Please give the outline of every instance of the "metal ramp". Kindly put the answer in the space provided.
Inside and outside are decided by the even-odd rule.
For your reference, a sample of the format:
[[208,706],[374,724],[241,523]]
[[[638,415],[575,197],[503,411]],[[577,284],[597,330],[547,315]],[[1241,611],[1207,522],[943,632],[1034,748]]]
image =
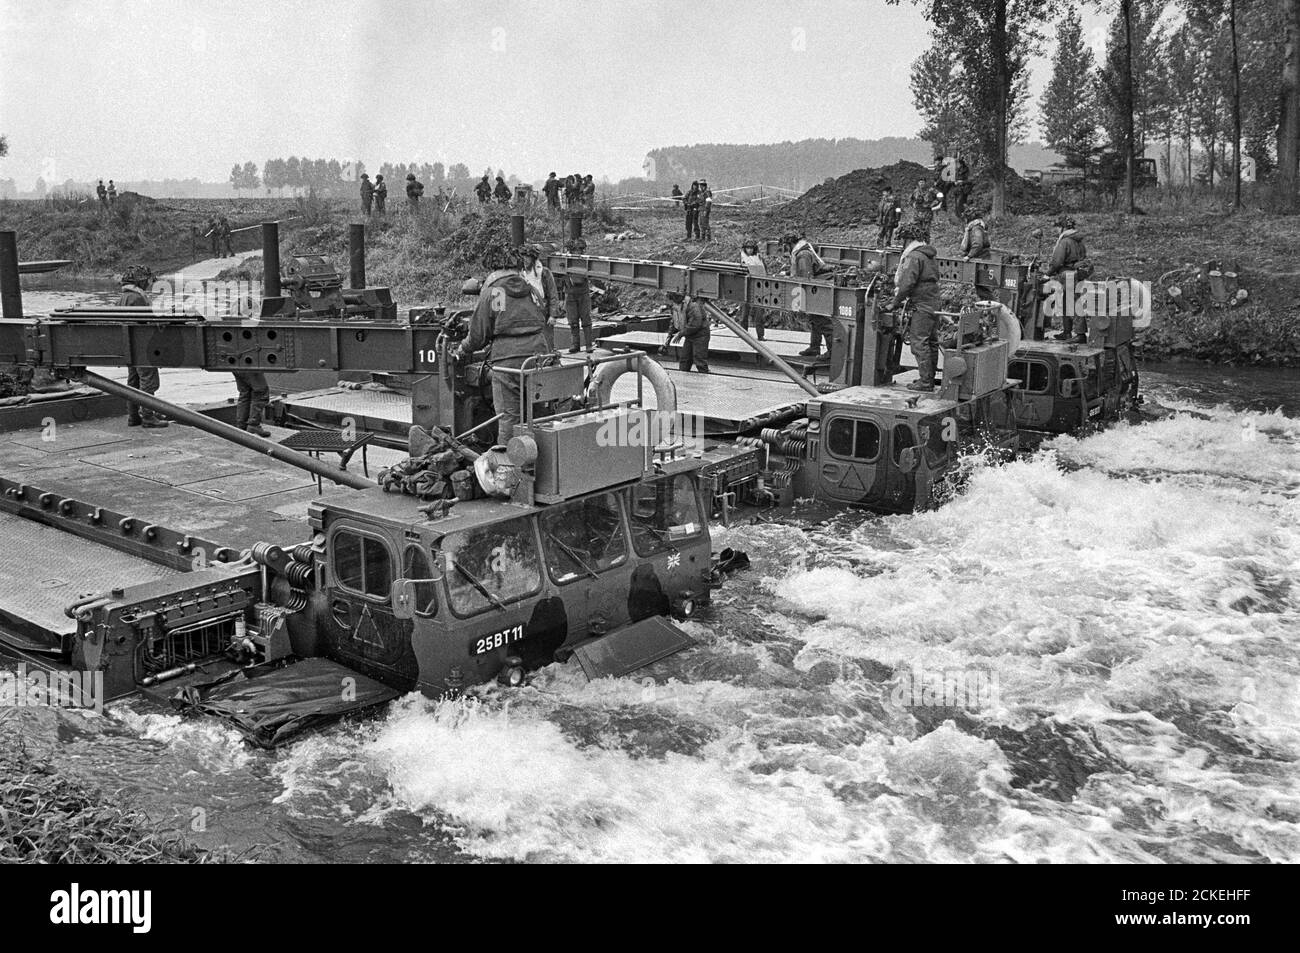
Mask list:
[[76,622],[66,616],[63,609],[85,595],[109,591],[113,588],[171,577],[180,571],[15,515],[0,512],[0,590],[0,642],[25,651],[60,652],[65,638],[76,633]]

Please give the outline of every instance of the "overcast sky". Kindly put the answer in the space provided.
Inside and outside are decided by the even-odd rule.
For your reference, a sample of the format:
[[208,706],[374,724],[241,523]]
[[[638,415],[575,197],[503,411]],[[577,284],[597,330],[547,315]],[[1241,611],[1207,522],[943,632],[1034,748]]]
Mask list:
[[[762,143],[805,138],[909,136],[920,128],[908,88],[909,65],[927,44],[925,23],[912,2],[891,5],[879,0],[253,0],[0,0],[0,129],[10,140],[10,156],[0,161],[0,175],[27,189],[39,174],[52,185],[68,179],[227,178],[232,163],[292,155],[362,160],[373,170],[383,161],[464,162],[476,171],[489,164],[528,179],[579,168],[612,179],[641,174],[643,158],[652,147],[703,142]],[[1046,62],[1037,64],[1034,88],[1045,82]]]

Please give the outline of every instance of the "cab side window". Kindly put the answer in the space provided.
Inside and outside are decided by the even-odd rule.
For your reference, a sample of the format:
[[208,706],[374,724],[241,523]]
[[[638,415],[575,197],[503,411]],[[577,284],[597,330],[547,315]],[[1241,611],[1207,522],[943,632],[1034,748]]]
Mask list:
[[1040,361],[1015,360],[1010,362],[1008,366],[1007,377],[1022,382],[1016,389],[1031,393],[1047,393],[1049,377],[1047,365]]
[[830,420],[827,429],[827,447],[832,456],[862,462],[872,462],[879,456],[881,432],[875,422],[868,420],[856,420],[846,417],[835,417]]
[[892,455],[895,465],[901,464],[901,454],[903,450],[913,447],[916,442],[912,430],[907,424],[899,423],[894,426],[892,432]]
[[383,541],[346,530],[341,530],[335,534],[332,545],[334,574],[337,581],[343,588],[378,598],[388,598],[393,578],[391,557],[387,546]]
[[639,556],[648,556],[671,549],[676,543],[698,535],[704,530],[706,524],[701,510],[695,483],[686,473],[673,476],[665,476],[636,485],[630,490],[631,522],[634,547]]
[[541,589],[541,563],[532,519],[526,517],[446,536],[441,543],[445,560],[448,591],[451,607],[458,615],[467,616],[534,594]]
[[429,617],[436,615],[437,608],[436,584],[432,579],[431,561],[421,546],[413,544],[407,546],[403,561],[403,578],[415,580],[414,589],[415,613],[420,616]]
[[627,556],[627,544],[618,497],[610,493],[550,509],[539,519],[548,570],[552,578],[562,584],[610,569],[623,563]]
[[923,420],[918,428],[924,445],[927,462],[932,467],[937,466],[945,461],[949,456],[953,449],[952,443],[946,439],[946,432],[950,423],[943,418],[937,417],[931,417]]

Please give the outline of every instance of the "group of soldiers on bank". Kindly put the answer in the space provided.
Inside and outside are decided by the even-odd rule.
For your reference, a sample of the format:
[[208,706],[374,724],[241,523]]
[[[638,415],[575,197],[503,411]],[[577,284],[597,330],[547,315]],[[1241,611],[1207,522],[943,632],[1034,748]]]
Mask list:
[[102,209],[106,209],[110,206],[116,203],[118,192],[114,182],[111,178],[106,188],[103,180],[98,180],[96,191],[98,202]]
[[225,214],[214,214],[207,220],[207,229],[204,234],[210,240],[211,254],[213,258],[232,257],[234,253],[232,242],[233,229]]
[[693,180],[687,192],[683,194],[678,184],[672,186],[670,197],[683,207],[685,215],[685,240],[699,240],[708,241],[712,239],[711,216],[713,201],[713,193],[705,179]]
[[589,174],[584,175],[576,173],[569,175],[561,181],[555,172],[551,172],[542,188],[549,210],[558,211],[562,208],[571,211],[592,211],[595,206],[595,186],[593,176]]

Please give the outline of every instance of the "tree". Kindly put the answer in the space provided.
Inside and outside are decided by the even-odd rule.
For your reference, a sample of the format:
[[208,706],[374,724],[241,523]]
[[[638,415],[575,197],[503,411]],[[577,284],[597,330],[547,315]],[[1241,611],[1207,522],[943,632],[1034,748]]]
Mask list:
[[232,168],[230,175],[230,182],[233,188],[237,193],[243,186],[243,175],[242,168],[237,162]]
[[1093,81],[1094,57],[1083,37],[1081,21],[1076,8],[1070,7],[1057,26],[1057,45],[1052,58],[1052,74],[1041,101],[1041,126],[1046,142],[1064,157],[1066,165],[1082,169],[1094,147],[1098,122],[1096,90]]
[[4,157],[8,154],[9,146],[6,135],[0,135],[0,157]]
[[1294,210],[1297,190],[1297,160],[1300,155],[1300,0],[1280,0],[1283,22],[1284,44],[1280,82],[1280,116],[1277,133],[1279,203],[1287,210]]
[[1125,172],[1126,205],[1130,212],[1135,211],[1134,189],[1136,157],[1144,152],[1148,128],[1153,117],[1150,107],[1154,99],[1152,91],[1159,70],[1160,40],[1157,25],[1163,8],[1157,0],[1120,0],[1116,16],[1111,22],[1104,61],[1098,69],[1096,82],[1101,119],[1111,146],[1122,156]]
[[932,36],[932,43],[912,65],[910,83],[914,105],[926,122],[918,136],[934,145],[936,155],[951,155],[957,153],[972,153],[974,144],[969,140],[969,125],[965,121],[965,102],[960,75],[952,50],[943,43],[942,38]]
[[1025,76],[1029,58],[1041,42],[1040,26],[1047,9],[1047,0],[914,0],[924,6],[936,39],[949,48],[960,68],[970,120],[977,131],[982,161],[989,167],[994,182],[993,215],[1005,213],[1006,176],[1008,143],[1013,139],[1024,104]]
[[301,187],[304,182],[302,163],[298,156],[292,156],[285,161],[283,184],[292,191]]
[[246,161],[242,170],[243,187],[251,191],[255,191],[260,188],[261,184],[257,165],[251,161]]

